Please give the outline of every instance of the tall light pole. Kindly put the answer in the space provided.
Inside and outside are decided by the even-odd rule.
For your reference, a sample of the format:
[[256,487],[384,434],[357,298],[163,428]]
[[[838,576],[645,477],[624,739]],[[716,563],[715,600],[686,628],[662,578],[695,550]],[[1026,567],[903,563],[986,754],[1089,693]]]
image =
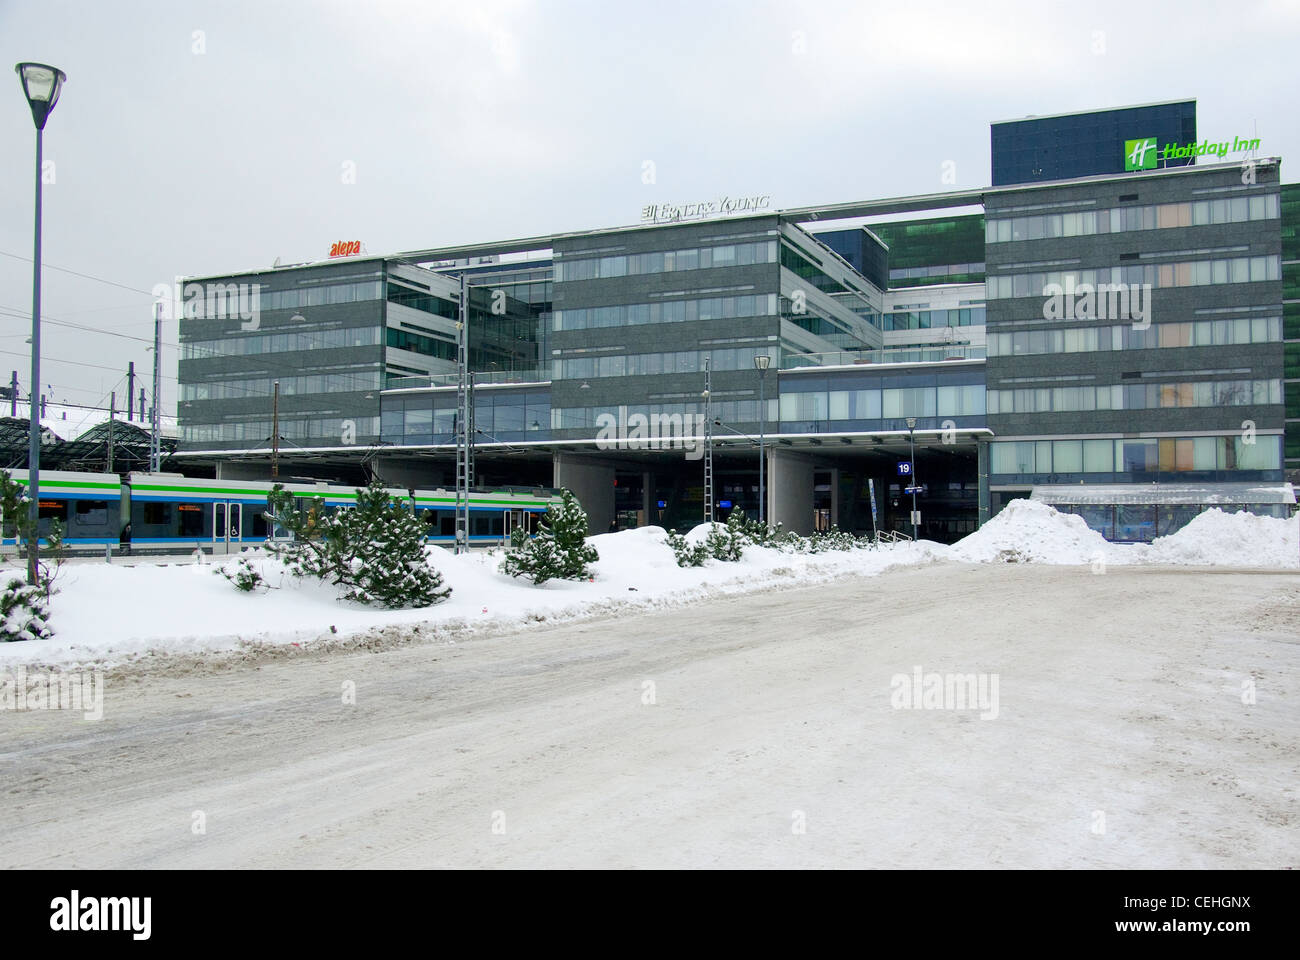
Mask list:
[[704,360],[706,377],[706,384],[702,396],[705,406],[704,465],[705,479],[705,501],[704,522],[710,524],[714,522],[714,488],[712,434],[711,392],[711,379],[710,358],[706,356]]
[[754,356],[754,364],[759,373],[760,381],[760,428],[759,451],[760,464],[759,477],[759,523],[765,525],[765,416],[766,412],[765,399],[765,375],[770,365],[770,357],[766,352]]
[[911,450],[910,457],[910,484],[912,491],[912,509],[911,520],[913,528],[913,540],[918,542],[919,536],[917,519],[916,498],[917,483],[914,438],[914,430],[916,423],[916,418],[910,417],[905,419],[909,429],[909,437]]
[[29,440],[29,471],[28,494],[30,498],[29,515],[33,536],[28,545],[28,584],[37,584],[39,561],[39,495],[40,417],[36,394],[40,383],[40,344],[42,184],[43,129],[58,99],[67,74],[57,68],[39,63],[23,62],[15,66],[22,88],[31,110],[36,129],[35,198],[34,232],[31,384]]

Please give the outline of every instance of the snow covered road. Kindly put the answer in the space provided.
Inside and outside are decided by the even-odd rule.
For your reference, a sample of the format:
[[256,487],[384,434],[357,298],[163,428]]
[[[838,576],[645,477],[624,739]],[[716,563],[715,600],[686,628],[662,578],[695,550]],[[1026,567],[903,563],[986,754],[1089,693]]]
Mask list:
[[[466,642],[420,641],[371,653],[272,651],[234,662],[180,657],[155,666],[139,663],[107,674],[103,721],[91,723],[68,711],[0,712],[2,865],[8,867],[250,867],[449,866],[1284,867],[1300,862],[1300,695],[1300,579],[1298,575],[1163,567],[1112,568],[1101,576],[1082,566],[936,564],[796,589],[723,597],[678,608],[476,637]],[[997,709],[896,709],[895,677],[935,673],[996,677]]]

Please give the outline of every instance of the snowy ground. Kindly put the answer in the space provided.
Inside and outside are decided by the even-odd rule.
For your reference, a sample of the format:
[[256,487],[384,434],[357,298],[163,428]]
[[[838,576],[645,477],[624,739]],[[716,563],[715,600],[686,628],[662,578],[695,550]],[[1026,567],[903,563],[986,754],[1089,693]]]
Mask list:
[[[179,656],[108,672],[103,720],[92,724],[68,711],[0,712],[0,756],[6,775],[0,810],[6,833],[0,866],[81,867],[732,866],[1280,868],[1300,862],[1299,754],[1300,578],[1296,573],[1137,565],[966,564],[938,561],[796,589],[760,590],[659,610],[618,609],[598,619],[480,633],[466,643],[406,634],[403,642],[350,651],[274,646],[235,660]],[[894,679],[916,670],[998,678],[996,719],[973,709],[897,709]],[[639,573],[642,583],[672,574],[656,568]]]
[[[748,547],[742,562],[679,569],[657,526],[591,538],[601,555],[590,582],[551,581],[541,587],[497,573],[499,556],[478,552],[458,557],[441,548],[431,548],[433,561],[453,590],[450,601],[428,609],[391,611],[338,602],[334,588],[285,576],[276,562],[266,557],[258,561],[273,590],[251,595],[238,592],[207,563],[69,563],[61,572],[52,606],[53,639],[0,645],[0,670],[18,664],[116,664],[165,653],[245,652],[263,646],[375,645],[384,631],[403,626],[455,637],[636,610],[655,610],[774,586],[822,583],[842,577],[872,577],[895,567],[956,561],[968,563],[1031,562],[1088,566],[1095,570],[1139,564],[1214,565],[1279,570],[1300,569],[1300,516],[1287,521],[1214,511],[1203,514],[1176,535],[1149,545],[1109,544],[1078,517],[1061,514],[1044,504],[1024,500],[1014,501],[982,529],[952,547],[924,542],[809,556]],[[6,565],[20,575],[16,560]]]

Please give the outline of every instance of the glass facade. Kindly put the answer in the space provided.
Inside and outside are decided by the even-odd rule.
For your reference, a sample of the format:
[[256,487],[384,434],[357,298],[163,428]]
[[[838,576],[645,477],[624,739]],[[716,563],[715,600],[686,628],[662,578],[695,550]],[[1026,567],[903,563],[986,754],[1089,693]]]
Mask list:
[[[1186,144],[1197,141],[1195,100],[1123,108],[1086,113],[1008,121],[991,124],[992,182],[994,186],[1124,173],[1125,140],[1152,137],[1160,143]],[[1168,166],[1188,165],[1190,159],[1169,161]]]
[[1137,329],[1132,324],[1058,328],[1039,330],[988,333],[987,338],[987,356],[1006,356],[1183,347],[1198,347],[1277,342],[1282,340],[1282,319],[1278,317],[1239,317],[1231,319],[1205,320],[1154,324],[1144,329]]
[[1141,206],[1135,205],[1108,209],[991,219],[985,224],[987,244],[1134,231],[1231,223],[1277,218],[1280,210],[1279,194],[1270,193],[1253,196]]
[[775,314],[777,306],[776,294],[768,294],[617,305],[553,311],[554,331],[564,331],[665,323],[678,323],[702,320],[764,316]]
[[1254,256],[1155,264],[1117,266],[1075,271],[1060,271],[990,276],[986,284],[987,299],[1045,296],[1046,287],[1053,284],[1063,286],[1068,282],[1077,290],[1080,284],[1145,285],[1163,288],[1251,282],[1274,281],[1280,279],[1280,260],[1278,256]]
[[1084,474],[1111,475],[1116,474],[1197,473],[1209,474],[1220,472],[1277,470],[1281,465],[1281,437],[1269,435],[1255,437],[1253,443],[1240,436],[1200,436],[1123,439],[1085,439],[1018,441],[993,441],[990,445],[990,474],[1003,479],[1018,477]]
[[688,270],[716,268],[776,262],[776,240],[763,240],[638,254],[595,257],[576,257],[555,261],[555,282],[567,282]]
[[989,390],[987,396],[988,414],[1067,412],[1233,406],[1278,404],[1282,402],[1281,380],[1249,380],[1071,386],[1067,387],[1046,387],[1004,390]]

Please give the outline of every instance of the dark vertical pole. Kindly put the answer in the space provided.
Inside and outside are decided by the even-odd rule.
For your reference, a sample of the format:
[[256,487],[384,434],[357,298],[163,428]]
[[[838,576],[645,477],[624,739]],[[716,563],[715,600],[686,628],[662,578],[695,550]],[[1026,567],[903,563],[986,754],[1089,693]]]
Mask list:
[[18,374],[15,369],[12,373],[11,384],[11,417],[16,418],[16,412],[18,392]]
[[39,550],[39,477],[40,455],[40,410],[37,406],[36,393],[40,380],[40,332],[41,288],[42,166],[43,132],[38,125],[36,133],[35,211],[33,273],[32,345],[31,364],[32,372],[29,435],[28,485],[29,505],[29,519],[32,530],[32,538],[28,544],[28,584],[36,585],[38,578]]
[[127,399],[128,403],[127,418],[128,422],[133,421],[134,417],[134,412],[133,408],[134,396],[135,365],[133,361],[129,361],[128,370]]
[[278,413],[278,402],[280,385],[278,379],[274,382],[273,401],[273,412],[271,446],[271,472],[273,478],[278,478],[278,460],[279,438]]
[[108,427],[107,448],[106,462],[107,466],[107,472],[111,473],[114,472],[114,426],[116,410],[115,403],[116,395],[113,391],[110,396],[110,415]]

